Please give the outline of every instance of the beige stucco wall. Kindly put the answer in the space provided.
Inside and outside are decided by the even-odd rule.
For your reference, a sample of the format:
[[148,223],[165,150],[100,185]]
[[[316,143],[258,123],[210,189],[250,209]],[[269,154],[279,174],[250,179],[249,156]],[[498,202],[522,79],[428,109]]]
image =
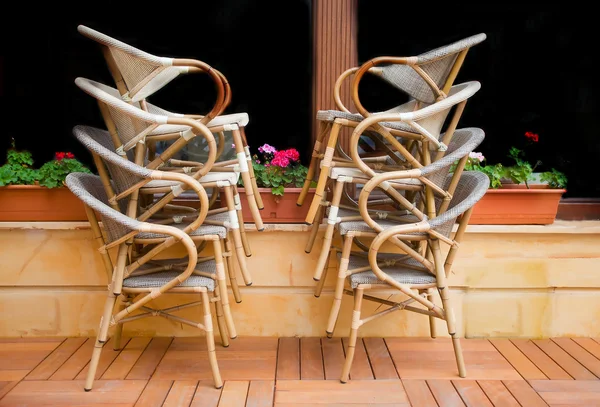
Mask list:
[[[506,337],[600,336],[600,222],[558,222],[550,226],[470,226],[460,250],[450,281],[460,335],[468,337]],[[56,223],[0,224],[0,336],[92,336],[98,326],[107,284],[100,258],[91,240],[91,232],[85,223]],[[323,295],[317,300],[313,295],[312,273],[318,252],[307,254],[303,251],[309,233],[304,225],[269,226],[266,232],[247,231],[254,255],[247,261],[254,280],[253,286],[242,288],[243,303],[236,304],[230,299],[239,336],[323,336],[331,302],[336,263],[333,259]],[[398,312],[361,327],[362,336],[428,336],[428,318],[418,314]],[[129,334],[171,336],[199,335],[198,330],[158,318],[152,318],[125,324],[125,331]],[[339,322],[335,334],[341,336],[348,335],[352,299],[345,296]],[[157,301],[159,305],[170,305],[184,300],[181,295],[167,295]],[[201,310],[193,308],[180,313],[198,319]],[[366,303],[363,309],[367,312],[377,309],[378,304]],[[447,334],[444,323],[439,320],[439,334]],[[397,296],[392,289],[378,293],[385,296]]]

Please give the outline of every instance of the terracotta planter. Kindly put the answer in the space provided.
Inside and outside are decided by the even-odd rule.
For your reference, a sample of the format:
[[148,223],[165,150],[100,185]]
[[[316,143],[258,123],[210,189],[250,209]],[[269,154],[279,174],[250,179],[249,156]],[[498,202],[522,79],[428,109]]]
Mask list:
[[0,187],[0,221],[87,221],[84,207],[81,201],[66,187],[55,188],[51,189],[34,185],[12,185],[10,186]]
[[[314,195],[314,189],[309,190],[303,206],[299,207],[295,204],[302,189],[300,188],[286,188],[283,197],[277,197],[271,193],[271,188],[259,188],[260,193],[264,204],[264,209],[260,211],[261,216],[264,223],[304,223],[309,207]],[[244,188],[239,188],[240,195],[244,217],[244,222],[252,224],[253,220],[248,204]]]
[[555,220],[561,195],[567,190],[561,189],[551,189],[544,185],[532,185],[529,190],[523,185],[505,184],[501,189],[489,189],[481,200],[475,206],[469,224],[552,224]]

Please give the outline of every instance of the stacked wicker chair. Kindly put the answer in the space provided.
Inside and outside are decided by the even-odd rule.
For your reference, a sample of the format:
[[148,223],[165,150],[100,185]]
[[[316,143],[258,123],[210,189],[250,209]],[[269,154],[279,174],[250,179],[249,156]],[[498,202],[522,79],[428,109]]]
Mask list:
[[[245,259],[252,254],[243,226],[240,198],[236,186],[240,175],[246,187],[249,204],[258,231],[264,229],[259,211],[262,204],[256,185],[243,129],[249,123],[247,114],[221,115],[231,98],[231,90],[223,74],[201,61],[156,57],[81,25],[78,31],[100,43],[118,89],[84,78],[77,78],[75,84],[97,102],[107,130],[77,125],[72,133],[92,154],[99,175],[70,174],[65,183],[85,204],[94,235],[100,249],[110,284],[85,386],[86,391],[91,391],[103,345],[107,342],[109,327],[115,326],[115,349],[119,348],[123,323],[138,319],[159,316],[206,331],[208,359],[216,388],[222,386],[215,350],[211,308],[213,304],[222,345],[227,346],[237,335],[228,296],[227,276],[236,302],[242,301],[233,262],[233,252],[245,284],[253,284]],[[146,99],[180,74],[202,72],[211,76],[217,88],[217,99],[211,111],[203,116],[172,113],[149,103]],[[198,300],[164,309],[151,308],[151,301],[166,293],[199,293]],[[176,159],[178,153],[190,142],[200,143],[206,152],[204,160],[186,161]],[[197,322],[172,313],[198,305],[203,308],[203,321]],[[232,132],[236,153],[236,160],[221,159],[225,147],[225,132]],[[197,197],[199,205],[196,209],[173,202],[186,191]],[[178,242],[185,248],[185,258],[164,251]],[[157,151],[156,146],[160,141],[169,143],[163,151]],[[212,208],[219,195],[225,206]],[[116,248],[116,257],[112,260],[107,252]],[[105,234],[100,228],[97,215],[101,216]],[[213,190],[210,199],[207,190]]]
[[[481,87],[477,81],[453,84],[468,50],[486,38],[483,33],[414,57],[403,58],[380,57],[343,73],[335,84],[334,97],[340,111],[319,111],[317,117],[321,122],[321,130],[314,147],[306,190],[320,167],[316,192],[306,219],[307,224],[315,222],[305,251],[312,251],[322,219],[326,220],[320,255],[313,276],[317,282],[314,296],[320,296],[330,258],[335,253],[338,260],[338,271],[333,300],[326,330],[328,337],[332,336],[339,316],[343,293],[354,297],[350,336],[341,381],[348,381],[360,325],[399,310],[411,311],[429,316],[430,336],[436,337],[435,318],[445,320],[454,348],[459,376],[466,377],[466,372],[447,284],[447,278],[469,219],[472,207],[483,196],[489,185],[488,177],[481,173],[463,171],[469,155],[484,139],[483,130],[476,128],[459,128],[459,122],[468,101]],[[360,79],[368,72],[377,75],[410,96],[410,101],[384,112],[370,113],[364,109],[358,97]],[[340,102],[339,90],[343,81],[354,73],[352,96],[359,113],[353,114]],[[373,289],[397,289],[404,299],[398,302],[372,294],[364,292]],[[384,305],[384,309],[366,317],[361,313],[363,299]],[[351,138],[340,141],[340,129],[344,126],[353,128]],[[365,140],[376,148],[375,154],[362,150]],[[342,241],[341,249],[332,245],[336,230]],[[442,256],[442,244],[451,246],[446,256]],[[435,304],[436,290],[439,294],[441,305]],[[296,203],[303,205],[304,193]],[[453,227],[458,220],[459,226],[453,235]],[[328,133],[326,149],[321,151]]]

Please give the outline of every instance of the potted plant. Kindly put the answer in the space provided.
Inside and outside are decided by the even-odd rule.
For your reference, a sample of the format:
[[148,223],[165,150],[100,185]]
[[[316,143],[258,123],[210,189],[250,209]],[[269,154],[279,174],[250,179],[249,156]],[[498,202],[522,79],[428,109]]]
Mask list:
[[13,140],[12,148],[7,153],[7,161],[0,169],[0,221],[83,221],[87,220],[84,207],[80,200],[62,185],[67,175],[72,172],[90,172],[83,164],[76,160],[71,152],[59,152],[55,154],[55,158],[38,169],[33,168],[33,161],[30,151],[16,151]]
[[[485,172],[490,179],[490,188],[484,196],[475,206],[469,224],[550,224],[554,222],[561,197],[565,190],[567,179],[563,173],[553,168],[549,171],[535,173],[536,168],[542,163],[538,160],[533,166],[526,158],[524,149],[512,147],[508,155],[515,164],[511,166],[504,166],[499,164],[488,165],[483,154],[476,152],[470,153],[465,169]],[[529,146],[539,142],[539,135],[531,132],[526,132],[525,137]]]
[[[305,218],[308,210],[308,206],[298,207],[296,203],[307,175],[308,168],[300,163],[300,155],[296,149],[278,150],[272,146],[265,144],[258,148],[258,154],[253,154],[253,167],[257,184],[265,207],[261,212],[262,219],[266,223],[304,223]],[[241,199],[245,222],[252,222],[251,212],[247,206],[247,201],[245,197]],[[314,194],[314,190],[310,190],[306,200],[311,200]],[[244,193],[244,188],[240,188],[240,194]],[[243,186],[241,179],[239,185]]]

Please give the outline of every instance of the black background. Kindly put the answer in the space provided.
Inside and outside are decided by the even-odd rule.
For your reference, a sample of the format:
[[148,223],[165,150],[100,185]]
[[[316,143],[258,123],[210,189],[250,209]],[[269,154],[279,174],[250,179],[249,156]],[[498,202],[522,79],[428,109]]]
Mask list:
[[[52,158],[55,151],[72,151],[84,162],[91,163],[90,157],[71,135],[70,129],[77,124],[102,125],[96,103],[73,84],[74,78],[81,76],[113,85],[98,45],[76,32],[77,24],[84,24],[155,55],[200,59],[222,71],[231,83],[233,99],[227,113],[246,111],[251,115],[247,133],[251,147],[267,142],[281,148],[296,147],[301,151],[305,163],[309,152],[312,110],[311,10],[308,0],[288,0],[275,2],[244,0],[162,3],[159,7],[143,8],[141,2],[78,3],[62,13],[53,2],[44,6],[21,2],[4,15],[0,61],[0,92],[3,123],[0,139],[0,153],[3,157],[14,136],[18,148],[31,150],[38,165]],[[541,171],[554,167],[567,173],[569,180],[567,196],[600,196],[600,184],[597,179],[600,144],[598,140],[598,69],[596,64],[597,22],[593,13],[575,7],[566,9],[528,5],[493,5],[486,2],[486,7],[455,8],[431,6],[409,7],[405,1],[361,0],[359,4],[358,45],[360,62],[382,55],[410,56],[483,31],[488,39],[470,51],[457,81],[479,80],[483,88],[468,103],[460,127],[479,126],[487,133],[480,150],[491,163],[511,164],[506,155],[510,146],[524,146],[526,130],[538,133],[541,141],[527,150],[531,161],[542,160]],[[150,99],[161,107],[188,113],[206,113],[216,94],[206,75],[191,75],[178,78]],[[367,79],[361,87],[361,99],[369,111],[383,110],[401,103],[405,98],[377,79]]]

